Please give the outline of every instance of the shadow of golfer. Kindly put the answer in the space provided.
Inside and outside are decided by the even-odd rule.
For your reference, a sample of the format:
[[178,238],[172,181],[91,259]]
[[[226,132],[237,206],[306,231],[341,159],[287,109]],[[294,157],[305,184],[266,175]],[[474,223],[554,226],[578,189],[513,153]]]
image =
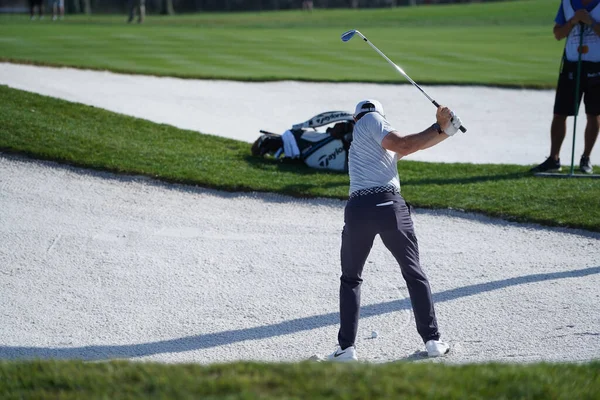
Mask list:
[[[139,344],[117,345],[99,345],[68,348],[0,346],[0,359],[66,359],[105,360],[119,358],[133,358],[165,353],[176,353],[216,347],[251,340],[257,340],[311,330],[328,326],[338,325],[339,321],[337,311],[326,314],[300,318],[269,325],[221,332]],[[600,266],[570,271],[536,274],[471,285],[444,291],[433,295],[435,303],[444,302],[518,285],[559,279],[583,277],[600,273]],[[412,308],[409,299],[398,300],[365,306],[361,308],[361,317],[371,317]]]
[[495,182],[505,180],[516,180],[530,177],[532,175],[528,172],[512,172],[510,173],[505,173],[493,175],[482,175],[462,177],[441,177],[427,178],[411,179],[405,175],[403,178],[403,186],[409,186],[434,185],[446,185],[467,184],[471,184],[489,182]]

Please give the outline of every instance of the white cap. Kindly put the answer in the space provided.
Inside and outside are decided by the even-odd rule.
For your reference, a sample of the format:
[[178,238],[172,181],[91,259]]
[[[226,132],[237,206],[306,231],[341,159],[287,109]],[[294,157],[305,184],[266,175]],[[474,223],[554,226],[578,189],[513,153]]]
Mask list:
[[362,101],[357,104],[355,110],[354,117],[358,116],[360,113],[369,112],[376,112],[385,117],[385,116],[382,104],[378,100],[368,99]]

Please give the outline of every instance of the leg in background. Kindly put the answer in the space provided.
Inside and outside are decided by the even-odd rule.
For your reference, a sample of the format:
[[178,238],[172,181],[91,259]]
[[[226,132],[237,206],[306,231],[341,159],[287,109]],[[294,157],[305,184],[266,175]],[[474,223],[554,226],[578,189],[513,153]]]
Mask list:
[[138,23],[140,23],[144,22],[145,16],[145,0],[138,0],[139,2],[139,12]]
[[587,122],[585,132],[585,142],[583,156],[590,157],[592,151],[597,139],[600,128],[600,116],[593,115],[587,114]]
[[567,115],[562,115],[554,114],[554,116],[551,125],[551,144],[550,157],[555,160],[559,160],[560,150],[566,135],[566,125]]

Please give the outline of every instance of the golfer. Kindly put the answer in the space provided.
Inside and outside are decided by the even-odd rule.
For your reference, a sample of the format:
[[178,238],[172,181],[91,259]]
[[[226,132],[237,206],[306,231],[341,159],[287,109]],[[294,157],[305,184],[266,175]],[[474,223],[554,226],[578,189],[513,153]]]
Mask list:
[[434,146],[456,133],[461,125],[461,119],[448,108],[441,106],[437,109],[435,123],[420,133],[402,134],[393,128],[386,119],[381,103],[375,100],[364,100],[357,104],[354,115],[355,123],[349,154],[350,195],[345,210],[341,249],[340,326],[338,337],[338,348],[327,358],[332,361],[357,361],[355,345],[359,317],[361,278],[364,265],[372,247],[375,236],[379,234],[384,244],[397,260],[409,292],[418,332],[424,342],[429,357],[441,356],[449,352],[449,346],[440,339],[429,283],[420,265],[418,245],[414,230],[409,207],[401,195],[397,163],[398,159],[418,151]]

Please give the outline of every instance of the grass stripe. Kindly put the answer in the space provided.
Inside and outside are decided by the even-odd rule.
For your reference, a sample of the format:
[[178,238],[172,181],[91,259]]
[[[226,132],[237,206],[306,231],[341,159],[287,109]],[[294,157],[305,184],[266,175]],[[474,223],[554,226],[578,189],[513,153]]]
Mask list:
[[556,85],[556,73],[564,43],[554,40],[551,31],[557,7],[546,0],[522,1],[427,7],[400,7],[391,9],[337,10],[317,10],[311,15],[297,11],[221,14],[209,13],[168,17],[150,16],[144,25],[126,25],[122,16],[70,16],[59,24],[46,21],[32,23],[21,17],[0,16],[0,59],[14,61],[149,74],[195,78],[263,81],[270,80],[399,82],[398,78],[382,59],[360,40],[342,43],[339,36],[347,29],[358,28],[389,57],[410,73],[412,78],[421,84],[472,84],[550,88]]

